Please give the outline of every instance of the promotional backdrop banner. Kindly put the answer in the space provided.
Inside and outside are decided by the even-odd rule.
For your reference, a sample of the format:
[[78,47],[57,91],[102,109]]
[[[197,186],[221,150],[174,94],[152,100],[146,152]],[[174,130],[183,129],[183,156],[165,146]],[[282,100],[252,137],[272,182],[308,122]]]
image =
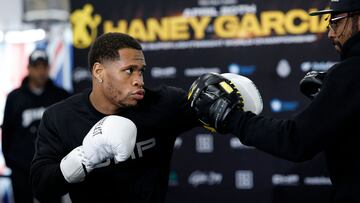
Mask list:
[[[325,71],[339,60],[337,54],[327,38],[327,16],[309,17],[309,12],[326,8],[328,3],[324,0],[312,1],[295,0],[291,1],[278,0],[268,1],[252,0],[170,0],[166,1],[158,0],[133,0],[111,1],[77,0],[72,2],[71,22],[73,30],[74,62],[75,66],[73,78],[75,92],[89,86],[91,78],[87,62],[87,54],[91,44],[97,36],[109,32],[120,32],[129,34],[141,42],[147,63],[144,79],[147,86],[171,85],[187,89],[196,78],[207,72],[215,72],[219,73],[230,72],[245,76],[254,81],[263,97],[264,105],[263,115],[283,119],[289,119],[309,104],[309,100],[299,92],[299,82],[306,72],[313,70]],[[309,161],[302,163],[294,163],[279,159],[250,147],[244,146],[237,138],[230,135],[213,135],[203,129],[196,129],[181,136],[176,140],[169,180],[169,191],[167,197],[167,202],[280,202],[329,202],[331,183],[322,154]]]

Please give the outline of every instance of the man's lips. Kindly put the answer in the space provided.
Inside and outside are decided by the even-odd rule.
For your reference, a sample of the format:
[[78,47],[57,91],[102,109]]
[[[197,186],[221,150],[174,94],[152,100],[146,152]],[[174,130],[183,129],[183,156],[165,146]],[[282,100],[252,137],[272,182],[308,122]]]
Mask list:
[[142,100],[144,97],[145,91],[143,89],[139,89],[141,90],[138,90],[134,92],[131,94],[134,99],[138,100]]

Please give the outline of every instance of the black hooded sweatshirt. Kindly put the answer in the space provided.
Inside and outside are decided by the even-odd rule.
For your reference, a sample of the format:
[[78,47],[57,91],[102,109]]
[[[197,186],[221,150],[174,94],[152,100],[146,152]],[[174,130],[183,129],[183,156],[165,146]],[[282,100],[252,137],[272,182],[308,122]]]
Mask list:
[[65,98],[69,95],[66,91],[54,85],[50,78],[41,94],[34,94],[29,88],[29,79],[27,76],[22,82],[22,86],[9,93],[6,102],[2,127],[2,149],[7,167],[23,170],[27,173],[29,173],[31,161],[33,157],[35,149],[34,143],[39,123],[43,113],[48,106]]
[[253,146],[263,151],[288,160],[299,162],[311,159],[320,152],[324,151],[334,191],[333,201],[337,203],[345,203],[360,202],[360,130],[359,126],[360,102],[360,32],[347,41],[344,46],[341,56],[341,62],[330,68],[324,81],[322,89],[310,105],[291,120],[280,120],[258,116],[249,112],[234,112],[229,116],[230,130],[246,145]]

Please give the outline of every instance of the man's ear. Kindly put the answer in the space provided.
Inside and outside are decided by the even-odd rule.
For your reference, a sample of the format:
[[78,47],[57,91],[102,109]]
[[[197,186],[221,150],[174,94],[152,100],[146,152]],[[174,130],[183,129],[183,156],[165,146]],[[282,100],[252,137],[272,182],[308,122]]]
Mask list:
[[95,78],[96,80],[101,81],[102,81],[103,77],[103,74],[104,66],[98,62],[94,63],[92,70],[92,74]]

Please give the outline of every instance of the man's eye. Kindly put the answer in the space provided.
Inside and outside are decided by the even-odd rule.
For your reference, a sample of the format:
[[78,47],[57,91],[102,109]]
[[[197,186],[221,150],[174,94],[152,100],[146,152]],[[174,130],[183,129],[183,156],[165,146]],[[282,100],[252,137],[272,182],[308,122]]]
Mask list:
[[132,74],[133,70],[134,69],[130,68],[125,70],[127,72],[125,73]]

